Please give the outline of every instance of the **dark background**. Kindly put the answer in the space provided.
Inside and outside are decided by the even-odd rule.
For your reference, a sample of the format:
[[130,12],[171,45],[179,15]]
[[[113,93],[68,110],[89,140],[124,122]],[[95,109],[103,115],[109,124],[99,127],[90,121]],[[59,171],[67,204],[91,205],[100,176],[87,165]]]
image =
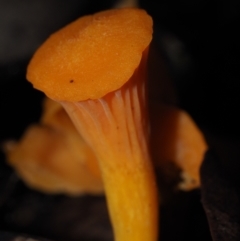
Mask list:
[[[208,142],[211,151],[207,155],[201,170],[202,180],[202,188],[188,193],[179,192],[173,193],[171,198],[161,206],[161,240],[227,240],[240,240],[239,233],[240,221],[239,202],[239,186],[240,132],[239,123],[240,97],[239,92],[240,70],[239,72],[240,41],[239,34],[240,2],[236,0],[224,1],[201,0],[191,1],[163,0],[159,1],[147,0],[140,0],[138,5],[148,11],[154,20],[154,48],[155,54],[164,64],[153,70],[152,74],[154,81],[154,95],[157,99],[161,92],[158,88],[158,76],[167,76],[176,91],[175,97],[177,105],[189,112],[203,131]],[[10,139],[16,139],[20,137],[26,127],[33,122],[37,122],[41,112],[41,100],[44,96],[33,88],[25,79],[26,66],[35,50],[45,39],[51,33],[82,15],[113,7],[116,1],[112,0],[99,1],[95,0],[70,0],[66,1],[48,0],[0,0],[0,142]],[[55,240],[68,240],[105,241],[113,239],[104,197],[95,197],[87,196],[75,198],[66,197],[62,195],[53,196],[44,194],[28,189],[18,178],[12,169],[6,165],[3,152],[1,152],[0,161],[0,240],[10,241],[18,235],[23,234],[43,237]]]

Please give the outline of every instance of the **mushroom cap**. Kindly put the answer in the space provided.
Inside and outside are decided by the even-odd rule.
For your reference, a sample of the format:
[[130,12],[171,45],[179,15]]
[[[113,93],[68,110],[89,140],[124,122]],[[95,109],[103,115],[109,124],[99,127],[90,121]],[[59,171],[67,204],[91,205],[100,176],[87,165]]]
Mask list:
[[120,88],[130,79],[141,60],[143,51],[147,48],[151,41],[152,37],[152,19],[144,10],[132,8],[125,9],[114,9],[105,11],[92,15],[82,17],[63,28],[50,36],[36,52],[30,62],[27,71],[27,79],[32,83],[35,88],[44,92],[50,98],[60,101],[81,101],[89,99],[96,99],[100,98],[108,93]]

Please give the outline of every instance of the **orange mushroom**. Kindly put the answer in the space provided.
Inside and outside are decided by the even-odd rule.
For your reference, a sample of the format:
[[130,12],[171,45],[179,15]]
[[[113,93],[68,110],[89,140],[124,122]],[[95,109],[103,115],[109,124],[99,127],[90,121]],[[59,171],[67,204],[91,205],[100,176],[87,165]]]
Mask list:
[[49,193],[65,193],[69,195],[77,195],[85,193],[99,194],[103,194],[103,185],[96,157],[91,149],[77,132],[70,119],[63,108],[56,102],[46,99],[44,102],[43,114],[39,124],[33,124],[27,128],[20,141],[11,145],[5,145],[5,151],[8,162],[14,168],[18,174],[25,182],[29,186],[38,190]]
[[158,197],[154,171],[149,157],[148,138],[149,131],[145,89],[146,79],[146,65],[148,53],[148,48],[152,38],[152,20],[143,9],[117,9],[102,12],[81,18],[52,35],[37,51],[30,62],[27,72],[27,79],[32,82],[34,87],[43,91],[49,97],[61,103],[68,113],[80,133],[96,154],[99,163],[116,240],[121,241],[131,240],[142,241],[156,241],[158,234]]
[[175,165],[176,168],[180,170],[181,180],[177,187],[182,190],[187,191],[200,187],[200,167],[204,158],[204,155],[208,147],[205,138],[200,130],[189,114],[184,111],[173,106],[156,103],[152,105],[151,116],[152,114],[151,123],[152,130],[151,137],[151,152],[155,168],[161,170],[162,174],[168,173],[165,178],[172,179],[171,175],[169,175],[169,166]]

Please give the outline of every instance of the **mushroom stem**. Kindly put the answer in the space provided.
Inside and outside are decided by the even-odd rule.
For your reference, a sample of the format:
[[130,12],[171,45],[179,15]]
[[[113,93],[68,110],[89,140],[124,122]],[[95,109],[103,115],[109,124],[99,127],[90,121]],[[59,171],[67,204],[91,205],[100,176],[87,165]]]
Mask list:
[[74,102],[61,101],[61,103],[68,113],[77,128],[83,137],[94,150],[99,162],[107,198],[108,206],[113,227],[116,241],[153,241],[157,240],[158,230],[158,205],[157,190],[153,168],[149,157],[148,138],[149,127],[147,110],[145,101],[146,67],[146,63],[148,52],[148,47],[143,53],[141,62],[128,82],[124,84],[121,88],[107,94],[99,99]]

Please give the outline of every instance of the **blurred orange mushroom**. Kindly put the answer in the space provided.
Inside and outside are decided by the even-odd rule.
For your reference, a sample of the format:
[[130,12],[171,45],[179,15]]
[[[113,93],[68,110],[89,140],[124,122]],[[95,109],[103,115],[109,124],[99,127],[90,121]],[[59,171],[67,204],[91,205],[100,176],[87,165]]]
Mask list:
[[5,145],[5,151],[8,162],[17,172],[20,177],[25,181],[28,186],[47,193],[65,193],[69,195],[77,195],[86,193],[99,194],[103,193],[103,185],[96,157],[91,149],[77,132],[73,124],[63,108],[56,102],[46,99],[44,102],[43,114],[39,124],[33,124],[29,126],[20,140],[16,143],[9,145]]
[[200,187],[200,167],[204,158],[204,155],[208,147],[204,137],[201,131],[189,114],[179,108],[161,103],[155,103],[151,105],[151,126],[152,130],[151,135],[151,154],[155,168],[160,170],[168,179],[173,178],[169,174],[169,166],[171,169],[173,164],[180,172],[180,182],[177,187],[181,190],[188,191]]
[[156,241],[158,234],[158,195],[153,167],[150,159],[148,143],[149,135],[149,128],[145,89],[146,79],[146,66],[148,54],[148,48],[152,38],[152,19],[143,9],[127,9],[109,10],[81,18],[52,35],[37,51],[30,62],[27,72],[27,79],[32,83],[34,87],[41,90],[49,97],[61,103],[71,118],[76,127],[96,155],[100,168],[115,236],[115,240],[122,241],[131,240],[142,241]]

